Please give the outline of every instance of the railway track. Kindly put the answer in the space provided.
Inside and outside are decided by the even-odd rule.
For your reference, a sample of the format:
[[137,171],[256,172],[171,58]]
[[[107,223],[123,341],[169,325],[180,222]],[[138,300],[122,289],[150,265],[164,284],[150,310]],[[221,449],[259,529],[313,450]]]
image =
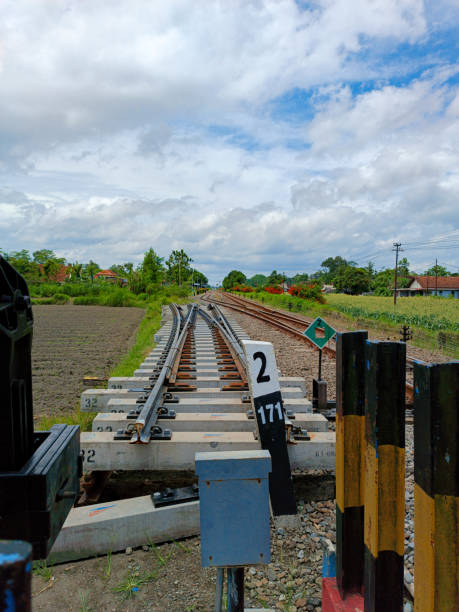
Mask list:
[[[131,377],[110,378],[106,389],[86,389],[81,395],[81,411],[96,413],[91,432],[81,432],[80,442],[87,489],[83,500],[85,504],[96,502],[111,471],[153,470],[165,474],[172,472],[194,473],[195,453],[205,451],[255,450],[260,448],[248,382],[243,343],[248,337],[241,327],[215,307],[207,311],[194,303],[185,311],[174,305],[163,313],[163,325],[155,337],[157,345]],[[136,533],[140,504],[156,532],[152,536],[155,542],[199,533],[199,509],[180,502],[167,522],[158,513],[173,495],[167,487],[153,497],[114,501],[101,507],[89,505],[74,508],[53,552],[61,559],[88,556],[88,545],[93,554],[144,544],[145,540],[145,521],[141,525],[142,532]],[[303,378],[279,376],[279,380],[286,419],[286,439],[291,469],[335,469],[335,433],[328,430],[328,420],[322,415],[313,413],[312,404],[306,397],[306,384]],[[132,534],[108,532],[107,523],[119,520],[118,512],[123,512],[124,524],[135,523]],[[131,519],[127,514],[135,507]],[[99,522],[104,527],[97,531]]]
[[[303,333],[312,322],[314,320],[308,318],[280,311],[251,301],[232,294],[220,292],[212,292],[201,297],[201,300],[233,310],[260,320],[281,330],[312,347],[314,350],[318,350],[317,346],[308,339]],[[411,382],[406,382],[406,397],[407,409],[411,410],[413,399],[414,389]],[[323,352],[333,359],[336,359],[336,351],[334,345],[324,347]],[[406,357],[407,373],[411,373],[413,369],[414,359],[408,356]]]

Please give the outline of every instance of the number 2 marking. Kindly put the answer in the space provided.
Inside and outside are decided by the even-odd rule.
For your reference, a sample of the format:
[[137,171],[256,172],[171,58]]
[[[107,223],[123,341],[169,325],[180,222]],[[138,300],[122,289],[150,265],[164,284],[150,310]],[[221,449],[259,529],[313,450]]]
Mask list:
[[262,351],[256,351],[253,356],[254,361],[260,358],[261,362],[261,366],[258,374],[256,379],[257,383],[261,383],[268,382],[271,380],[269,375],[265,374],[266,364],[267,363],[266,356]]

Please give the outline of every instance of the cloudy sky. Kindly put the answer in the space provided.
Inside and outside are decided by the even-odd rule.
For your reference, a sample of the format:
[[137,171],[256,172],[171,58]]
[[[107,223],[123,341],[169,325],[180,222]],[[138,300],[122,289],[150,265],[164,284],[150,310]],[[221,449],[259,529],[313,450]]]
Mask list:
[[438,261],[459,268],[459,3],[455,0],[252,0],[169,0],[163,3],[144,0],[0,0],[0,248],[7,250],[50,248],[70,261],[95,259],[101,266],[140,260],[150,245],[164,257],[174,248],[184,248],[214,283],[232,268],[248,273],[314,271],[327,256],[340,255],[365,265],[371,258],[378,268],[393,263],[392,243],[400,240],[413,267],[420,271]]

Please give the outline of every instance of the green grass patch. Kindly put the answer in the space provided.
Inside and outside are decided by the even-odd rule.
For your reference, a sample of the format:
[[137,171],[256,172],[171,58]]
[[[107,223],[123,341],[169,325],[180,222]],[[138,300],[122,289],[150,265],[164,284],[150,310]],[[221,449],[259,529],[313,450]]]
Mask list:
[[35,430],[46,431],[50,429],[50,427],[56,424],[79,425],[82,431],[91,431],[92,426],[92,422],[96,415],[96,413],[90,412],[82,412],[79,407],[66,414],[56,413],[54,411],[51,415],[43,416],[38,419]]

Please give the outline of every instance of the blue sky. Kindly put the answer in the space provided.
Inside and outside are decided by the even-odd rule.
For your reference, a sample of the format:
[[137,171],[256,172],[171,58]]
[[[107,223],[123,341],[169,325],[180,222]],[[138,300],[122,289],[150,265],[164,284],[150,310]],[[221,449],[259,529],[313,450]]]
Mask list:
[[138,263],[150,245],[164,257],[174,248],[184,248],[214,283],[231,269],[268,273],[274,268],[290,273],[316,270],[327,256],[340,255],[364,264],[370,256],[378,268],[393,264],[392,242],[402,241],[413,268],[421,272],[437,258],[459,269],[459,141],[458,44],[459,6],[456,1],[386,0],[322,0],[312,3],[279,0],[192,3],[180,0],[157,4],[142,0],[104,2],[3,0],[0,6],[0,248],[8,250],[51,248],[70,261],[95,259],[101,266],[130,261]]

